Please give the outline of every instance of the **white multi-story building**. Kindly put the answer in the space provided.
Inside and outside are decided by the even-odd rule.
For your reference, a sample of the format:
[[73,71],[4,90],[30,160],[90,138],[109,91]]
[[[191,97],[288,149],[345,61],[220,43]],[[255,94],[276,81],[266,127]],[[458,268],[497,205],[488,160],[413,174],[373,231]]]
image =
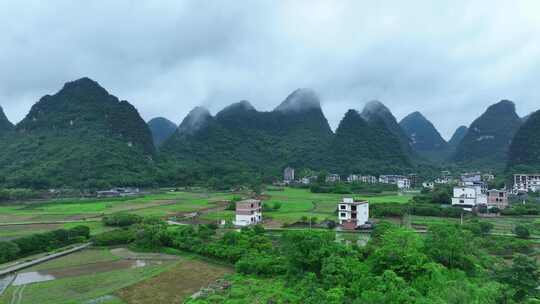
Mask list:
[[307,185],[308,185],[317,180],[317,176],[305,176],[307,177],[303,177],[300,181],[302,184]]
[[411,184],[410,180],[406,177],[401,175],[383,175],[379,176],[379,181],[380,183],[389,184],[393,184],[397,185],[398,189],[409,189],[411,185]]
[[377,178],[375,176],[369,175],[365,175],[367,176],[361,176],[360,179],[361,177],[361,182],[366,183],[373,184],[377,183]]
[[482,205],[487,205],[487,195],[483,192],[482,185],[474,183],[465,183],[461,185],[453,188],[452,206],[457,206],[469,211],[470,211],[477,206]]
[[396,181],[396,186],[397,184],[398,189],[403,190],[410,189],[411,185],[411,183],[409,179],[407,178],[401,178]]
[[436,184],[447,184],[452,182],[453,180],[453,178],[450,171],[441,171],[441,176],[434,180],[435,185]]
[[240,201],[236,203],[236,210],[235,225],[240,226],[246,226],[256,224],[262,221],[262,209],[261,200],[249,199],[247,200]]
[[330,183],[339,182],[341,180],[340,176],[337,174],[328,174],[326,178],[326,182],[332,182]]
[[540,191],[540,174],[514,174],[514,178],[513,191],[515,194],[519,193],[530,192],[528,191],[535,192]]
[[347,182],[351,183],[353,182],[357,182],[361,180],[361,176],[356,174],[350,174],[347,178]]
[[482,177],[480,173],[479,172],[476,172],[472,173],[465,173],[461,175],[461,182],[473,182],[473,183],[482,181]]
[[362,225],[366,224],[369,218],[369,203],[366,201],[356,201],[352,198],[344,198],[338,205],[338,218],[339,224],[343,226],[346,229],[354,229]]
[[294,181],[295,177],[295,172],[294,168],[288,167],[287,166],[284,170],[284,182],[286,183],[290,183]]

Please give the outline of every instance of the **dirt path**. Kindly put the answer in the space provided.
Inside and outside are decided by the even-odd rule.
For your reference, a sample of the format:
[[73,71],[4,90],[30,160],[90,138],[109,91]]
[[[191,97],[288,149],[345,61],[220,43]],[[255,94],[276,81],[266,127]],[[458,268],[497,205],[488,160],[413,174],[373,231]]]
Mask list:
[[16,287],[14,292],[13,292],[10,304],[17,304],[21,303],[24,289],[25,289],[26,285],[23,285]]

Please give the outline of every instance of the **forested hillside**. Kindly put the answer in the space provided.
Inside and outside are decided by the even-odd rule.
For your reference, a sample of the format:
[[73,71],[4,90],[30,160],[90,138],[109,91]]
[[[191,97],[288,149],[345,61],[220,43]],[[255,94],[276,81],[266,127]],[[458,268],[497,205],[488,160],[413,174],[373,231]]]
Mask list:
[[386,124],[381,118],[375,117],[368,122],[364,120],[360,114],[354,110],[349,110],[341,121],[338,127],[329,153],[333,160],[332,166],[342,174],[353,173],[373,174],[394,173],[409,173],[412,169],[411,161],[403,150],[399,138],[388,128]]
[[14,126],[13,125],[8,119],[5,114],[2,107],[0,105],[0,137],[9,132],[13,130]]
[[323,168],[324,155],[332,136],[332,132],[321,110],[318,97],[311,90],[303,89],[294,92],[279,106],[271,112],[258,112],[246,100],[226,107],[213,118],[207,110],[197,107],[186,117],[173,137],[165,143],[161,150],[161,156],[163,160],[167,178],[185,178],[185,180],[201,178],[219,178],[227,175],[229,182],[248,179],[248,176],[256,176],[260,178],[268,178],[279,175],[283,167],[290,165],[301,167]]
[[515,135],[510,146],[509,153],[509,160],[508,167],[512,173],[518,171],[535,173],[540,172],[540,111],[537,111],[532,113],[523,125],[519,129]]
[[165,118],[161,117],[151,119],[148,123],[148,126],[152,134],[152,136],[155,147],[160,147],[170,136],[176,132],[177,126],[176,124]]
[[502,168],[506,165],[508,149],[515,133],[521,125],[521,118],[516,114],[514,102],[504,100],[491,106],[478,118],[472,123],[463,139],[457,147],[454,159],[458,164],[480,167]]
[[48,188],[53,187],[105,187],[113,185],[150,185],[153,181],[153,160],[155,152],[149,129],[134,107],[126,101],[121,101],[111,95],[96,82],[87,78],[83,78],[66,84],[57,94],[44,96],[32,108],[25,118],[16,126],[15,130],[0,148],[0,174],[3,178],[3,182],[9,186],[16,187]]

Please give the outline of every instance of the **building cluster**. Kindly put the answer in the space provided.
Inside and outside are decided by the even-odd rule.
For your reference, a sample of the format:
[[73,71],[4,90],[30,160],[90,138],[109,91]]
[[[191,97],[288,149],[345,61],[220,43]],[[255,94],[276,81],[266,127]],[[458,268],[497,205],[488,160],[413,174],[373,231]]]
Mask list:
[[[371,175],[349,174],[344,181],[349,183],[358,182],[372,184],[378,183],[389,184],[395,184],[398,188],[403,190],[415,187],[418,179],[417,174],[410,174],[406,176],[402,175],[380,175],[379,177]],[[291,167],[286,167],[283,172],[283,181],[282,185],[301,184],[308,185],[317,180],[317,176],[307,176],[299,179],[295,179],[295,169]],[[325,179],[325,183],[336,183],[342,181],[341,175],[334,173],[329,173]]]
[[123,187],[119,187],[117,188],[112,188],[108,190],[97,191],[96,194],[98,198],[113,197],[118,197],[133,196],[141,194],[140,189],[138,188]]
[[513,183],[513,193],[516,194],[531,192],[536,192],[540,191],[540,174],[514,174]]
[[488,190],[488,185],[485,177],[479,173],[465,173],[460,176],[459,182],[453,189],[452,206],[460,207],[467,211],[471,211],[474,209],[484,207],[489,210],[494,208],[503,209],[508,206],[508,192],[504,189],[499,190],[495,189]]

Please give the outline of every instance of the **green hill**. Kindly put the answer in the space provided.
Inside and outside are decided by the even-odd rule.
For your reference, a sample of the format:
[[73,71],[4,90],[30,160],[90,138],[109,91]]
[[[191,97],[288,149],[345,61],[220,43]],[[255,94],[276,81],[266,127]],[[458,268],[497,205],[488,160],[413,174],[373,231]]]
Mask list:
[[152,136],[155,147],[159,147],[172,135],[176,132],[178,126],[174,123],[167,119],[162,117],[152,118],[147,124],[152,134]]
[[179,180],[220,178],[226,175],[231,183],[237,180],[244,180],[254,176],[262,178],[280,175],[281,170],[288,165],[299,167],[322,168],[324,164],[324,155],[332,136],[332,132],[321,110],[319,100],[313,91],[306,89],[299,89],[291,94],[280,106],[269,112],[258,112],[247,100],[233,104],[220,111],[214,118],[206,109],[198,107],[191,111],[181,124],[178,130],[163,146],[161,150],[162,167],[166,172],[166,178]]
[[457,147],[461,142],[467,133],[468,129],[466,126],[459,126],[454,132],[451,138],[448,142],[448,146],[453,149],[457,148]]
[[401,120],[399,124],[405,133],[409,137],[413,150],[420,152],[425,152],[442,151],[447,148],[447,144],[435,127],[432,123],[419,112],[413,112]]
[[387,129],[391,131],[399,140],[403,151],[410,157],[414,156],[411,140],[409,138],[405,133],[398,123],[396,119],[389,109],[382,103],[379,101],[375,100],[367,103],[364,108],[361,114],[362,118],[368,122],[376,120],[380,120],[386,125]]
[[132,105],[111,95],[96,82],[87,78],[83,78],[66,84],[57,94],[43,96],[31,109],[25,118],[16,126],[15,131],[0,148],[0,174],[3,178],[3,182],[9,186],[18,187],[48,188],[55,187],[82,187],[86,188],[128,185],[149,185],[154,174],[153,159],[155,153],[150,132],[146,124]]
[[329,153],[333,159],[333,163],[332,167],[342,174],[354,173],[371,174],[384,174],[403,173],[410,172],[412,166],[410,160],[401,145],[400,139],[388,128],[386,123],[382,118],[374,117],[368,122],[355,110],[349,110],[341,121],[338,127]]
[[504,167],[507,160],[507,154],[511,141],[522,122],[520,117],[516,114],[514,102],[504,100],[491,106],[478,118],[472,123],[463,139],[457,147],[456,152],[453,158],[459,164],[466,166],[484,167],[499,168]]
[[516,133],[510,145],[508,167],[511,172],[518,172],[535,173],[540,172],[540,111],[536,111],[530,115],[524,124],[519,129]]
[[8,119],[5,114],[2,107],[0,105],[0,137],[3,136],[9,132],[13,130],[14,126],[13,125]]

